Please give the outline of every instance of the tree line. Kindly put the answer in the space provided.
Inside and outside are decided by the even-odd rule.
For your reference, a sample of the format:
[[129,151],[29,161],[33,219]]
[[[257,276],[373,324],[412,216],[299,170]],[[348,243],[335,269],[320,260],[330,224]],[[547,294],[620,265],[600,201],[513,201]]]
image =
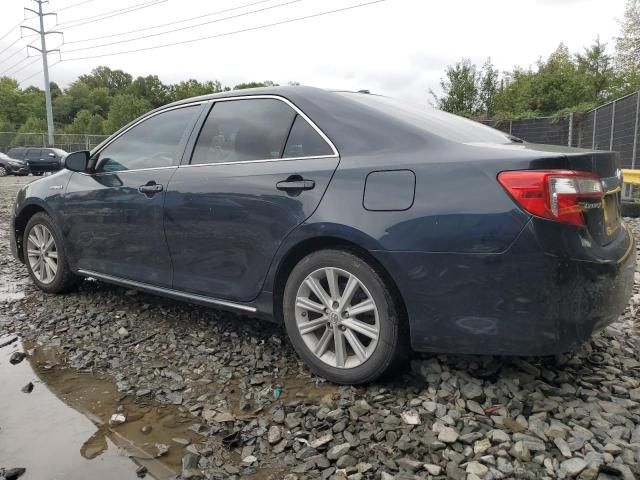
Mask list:
[[535,65],[526,68],[514,67],[511,71],[499,72],[492,63],[490,58],[480,67],[465,58],[445,69],[445,76],[440,80],[441,94],[430,92],[432,103],[443,110],[468,117],[497,119],[548,116],[574,111],[585,111],[605,102],[635,91],[640,90],[640,0],[627,0],[624,16],[620,22],[620,33],[615,39],[615,52],[610,53],[606,44],[597,39],[582,51],[573,53],[562,43],[545,59],[539,59]]
[[[218,81],[201,82],[193,79],[165,85],[156,75],[140,76],[134,79],[132,75],[121,70],[101,66],[96,68],[89,74],[82,75],[65,89],[61,89],[55,82],[51,82],[51,89],[54,121],[57,133],[106,135],[112,133],[135,118],[152,109],[171,102],[195,96],[231,90],[276,85],[271,81],[242,83],[232,87],[224,86]],[[14,79],[4,76],[0,81],[0,132],[35,133],[46,132],[46,117],[44,93],[41,89],[31,86],[22,90]]]

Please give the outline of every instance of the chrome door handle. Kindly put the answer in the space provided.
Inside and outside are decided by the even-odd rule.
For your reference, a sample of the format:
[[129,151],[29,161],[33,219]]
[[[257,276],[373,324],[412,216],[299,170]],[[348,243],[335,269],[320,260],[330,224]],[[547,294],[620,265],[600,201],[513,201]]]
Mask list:
[[301,179],[303,180],[291,180],[281,181],[276,184],[277,189],[285,191],[290,190],[312,190],[315,186],[315,182],[312,180],[307,180]]
[[144,194],[151,195],[158,193],[163,191],[163,185],[159,184],[157,184],[154,182],[148,182],[147,184],[143,185],[141,185],[138,189],[139,192]]

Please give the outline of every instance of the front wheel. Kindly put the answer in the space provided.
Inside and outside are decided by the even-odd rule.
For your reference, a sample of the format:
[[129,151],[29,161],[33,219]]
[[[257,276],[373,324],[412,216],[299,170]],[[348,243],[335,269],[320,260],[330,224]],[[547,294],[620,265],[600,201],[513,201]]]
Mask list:
[[41,212],[32,216],[26,226],[23,239],[24,256],[30,277],[39,288],[48,293],[64,293],[75,287],[81,279],[72,272],[68,264],[62,238],[52,219],[46,214]]
[[349,252],[340,250],[323,250],[313,253],[302,259],[292,271],[285,287],[283,308],[285,327],[294,347],[313,372],[333,382],[343,384],[359,384],[373,381],[387,371],[397,358],[400,350],[400,321],[397,309],[389,289],[376,271],[359,257]]
[[0,177],[3,177],[8,175],[8,173],[7,169],[3,166],[0,165]]

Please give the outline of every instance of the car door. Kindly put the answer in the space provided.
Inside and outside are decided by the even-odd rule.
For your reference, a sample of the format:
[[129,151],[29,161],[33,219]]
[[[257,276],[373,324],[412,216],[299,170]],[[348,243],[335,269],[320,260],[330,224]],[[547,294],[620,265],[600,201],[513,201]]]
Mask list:
[[31,148],[26,151],[25,159],[28,163],[31,170],[36,172],[40,171],[41,162],[40,161],[42,149],[35,149]]
[[311,215],[317,206],[339,162],[336,149],[305,115],[284,99],[276,96],[217,100],[207,116],[188,164],[181,165],[170,181],[165,207],[165,230],[174,268],[174,289],[216,298],[243,301],[251,300],[258,295],[272,259],[286,235]]
[[162,286],[170,286],[172,282],[171,262],[164,234],[163,207],[167,185],[184,152],[186,141],[202,108],[198,105],[191,105],[152,114],[122,133],[90,158],[96,164],[95,174],[74,173],[67,186],[63,210],[66,241],[77,267],[82,270]]

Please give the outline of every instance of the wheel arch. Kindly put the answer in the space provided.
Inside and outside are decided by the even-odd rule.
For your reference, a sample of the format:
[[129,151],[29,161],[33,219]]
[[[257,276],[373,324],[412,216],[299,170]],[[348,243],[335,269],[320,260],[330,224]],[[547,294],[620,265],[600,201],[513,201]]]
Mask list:
[[52,216],[46,207],[37,202],[31,202],[21,207],[15,218],[13,227],[15,232],[15,237],[17,248],[17,253],[20,261],[24,263],[25,262],[23,248],[23,243],[24,231],[30,219],[36,214],[42,212],[50,216]]
[[286,282],[292,270],[305,256],[320,250],[332,249],[345,250],[357,256],[369,264],[389,288],[400,317],[401,325],[408,328],[409,323],[405,301],[395,280],[387,269],[369,250],[354,242],[337,236],[315,236],[301,241],[289,248],[278,264],[273,280],[273,314],[276,321],[281,324],[283,320],[283,299]]

